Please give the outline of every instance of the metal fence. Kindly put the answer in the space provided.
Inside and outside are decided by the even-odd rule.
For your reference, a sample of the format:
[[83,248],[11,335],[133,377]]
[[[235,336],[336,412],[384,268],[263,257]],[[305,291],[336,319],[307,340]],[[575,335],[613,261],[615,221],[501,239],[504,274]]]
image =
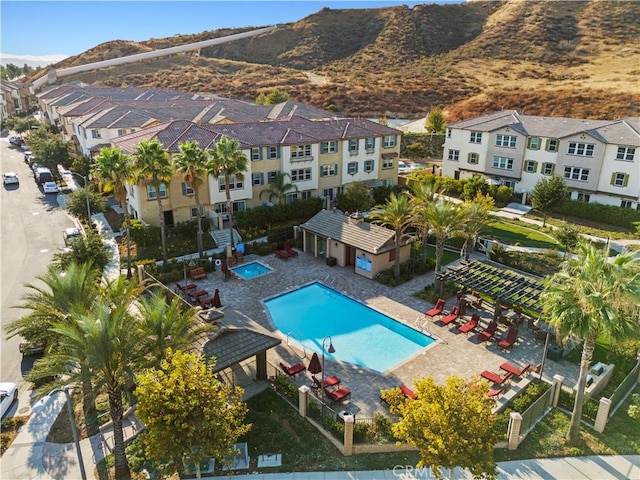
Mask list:
[[640,373],[640,361],[636,365],[616,389],[610,397],[611,404],[611,408],[609,412],[609,419],[613,416],[628,394],[634,387],[638,380],[638,377]]
[[525,412],[521,413],[522,418],[519,440],[524,440],[525,437],[546,414],[551,409],[553,389],[550,388],[528,408]]

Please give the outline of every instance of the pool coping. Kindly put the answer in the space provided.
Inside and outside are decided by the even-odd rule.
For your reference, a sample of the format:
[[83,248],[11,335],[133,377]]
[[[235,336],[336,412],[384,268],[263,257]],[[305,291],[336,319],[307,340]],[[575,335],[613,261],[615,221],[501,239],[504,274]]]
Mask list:
[[[252,260],[236,266],[230,268],[236,276],[244,281],[248,281],[253,280],[260,277],[264,277],[274,272],[275,268],[262,262],[258,260]],[[235,271],[236,268],[240,268],[248,265],[254,263],[256,263],[269,270],[266,273],[249,278],[244,277]]]

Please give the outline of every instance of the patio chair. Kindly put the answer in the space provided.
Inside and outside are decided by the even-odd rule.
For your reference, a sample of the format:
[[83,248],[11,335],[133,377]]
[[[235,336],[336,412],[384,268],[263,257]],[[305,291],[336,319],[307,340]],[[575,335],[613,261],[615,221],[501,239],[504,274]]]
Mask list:
[[416,394],[408,387],[406,385],[402,385],[399,387],[403,395],[407,398],[414,400],[417,398]]
[[467,333],[473,331],[477,326],[479,322],[480,318],[478,314],[474,313],[469,321],[463,325],[458,327],[458,331],[462,333]]
[[229,256],[227,260],[227,264],[232,267],[237,265],[238,261],[237,260],[234,256]]
[[483,301],[478,291],[473,291],[472,294],[475,299],[472,304],[473,309],[480,309],[482,306]]
[[430,310],[425,312],[425,315],[429,317],[434,317],[439,315],[442,314],[445,304],[445,299],[439,298],[437,301],[436,305]]
[[503,393],[503,388],[501,387],[496,387],[494,388],[489,388],[488,392],[487,390],[487,395],[492,398],[498,396],[502,393]]
[[336,403],[340,402],[349,398],[351,394],[350,390],[346,387],[340,387],[334,390],[330,390],[328,387],[324,387],[324,392],[327,397],[332,403]]
[[285,242],[284,245],[284,250],[292,257],[297,256],[298,254],[298,252],[292,248],[289,242]]
[[306,367],[301,363],[296,364],[289,367],[287,367],[284,363],[280,362],[280,366],[285,373],[289,376],[292,377],[306,370]]
[[497,385],[501,385],[507,381],[512,375],[512,374],[508,372],[503,376],[487,370],[485,370],[480,374],[482,378],[484,378]]
[[275,250],[274,253],[276,256],[284,260],[287,260],[292,257],[291,256],[286,250]]
[[440,319],[441,324],[447,325],[452,322],[456,320],[459,316],[460,314],[459,306],[455,305],[452,310],[449,314]]
[[317,379],[314,374],[311,377],[313,383],[311,388],[318,389],[325,387],[333,387],[340,384],[341,380],[337,376],[333,376],[325,378],[322,381]]
[[515,344],[518,338],[518,329],[515,327],[510,327],[508,331],[506,336],[498,342],[498,347],[504,349],[508,349]]
[[243,253],[237,250],[236,250],[234,254],[237,263],[241,263],[245,260],[244,259]]
[[491,321],[487,326],[482,332],[478,334],[477,339],[479,343],[490,340],[492,339],[497,329],[497,324],[495,321]]
[[532,364],[528,364],[521,368],[513,365],[507,362],[505,362],[499,366],[500,369],[510,373],[514,376],[520,377],[530,370]]

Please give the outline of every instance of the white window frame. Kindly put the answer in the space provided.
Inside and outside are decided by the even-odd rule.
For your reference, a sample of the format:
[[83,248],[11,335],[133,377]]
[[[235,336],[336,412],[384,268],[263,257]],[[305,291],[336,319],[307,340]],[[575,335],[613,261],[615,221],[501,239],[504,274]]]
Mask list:
[[261,148],[257,147],[253,147],[250,151],[251,155],[251,161],[260,161],[261,159]]
[[482,139],[482,132],[472,131],[470,133],[470,143],[479,144],[481,143]]
[[198,217],[198,211],[200,211],[200,216],[202,219],[205,215],[204,214],[204,208],[201,206],[190,207],[190,216],[191,220],[196,220]]
[[[229,190],[239,190],[244,188],[244,179],[238,179],[234,176],[229,177]],[[220,176],[218,180],[219,186],[219,191],[221,192],[225,191],[225,178]]]
[[182,194],[185,196],[190,196],[195,194],[194,190],[192,186],[191,182],[182,181],[181,186]]
[[633,204],[634,202],[630,200],[621,200],[621,203],[620,208],[633,209]]
[[558,151],[559,143],[558,139],[548,139],[547,151],[550,152],[556,152]]
[[448,154],[448,160],[453,161],[459,161],[459,158],[460,150],[453,149],[449,149]]
[[580,167],[576,167],[566,166],[564,170],[564,177],[570,180],[587,182],[588,180],[590,169]]
[[373,172],[375,168],[375,162],[373,159],[369,159],[364,161],[364,172],[369,173]]
[[635,147],[631,147],[619,146],[617,150],[616,156],[616,160],[627,161],[634,161],[635,153],[636,149]]
[[614,172],[614,179],[612,185],[616,187],[624,187],[625,181],[627,178],[628,174],[621,172]]
[[589,157],[593,157],[595,146],[596,145],[584,142],[569,142],[567,151],[567,155],[571,155]]
[[540,137],[530,137],[528,141],[528,146],[526,147],[530,150],[538,150],[540,149],[541,139]]
[[311,144],[303,144],[299,145],[291,145],[291,158],[307,158],[311,157],[312,152],[312,148]]
[[496,136],[496,146],[500,147],[509,148],[515,148],[517,144],[517,136],[514,135],[498,134]]
[[383,158],[382,161],[382,169],[390,169],[394,167],[394,158]]
[[473,165],[477,165],[479,162],[479,154],[475,152],[470,152],[468,158],[468,163]]
[[350,162],[348,163],[347,164],[347,174],[350,175],[354,175],[358,173],[358,162]]
[[[157,200],[157,196],[156,187],[153,185],[148,185],[146,186],[147,194],[147,200]],[[167,189],[166,184],[162,183],[159,188],[160,192],[160,198],[165,199],[163,198],[167,198]]]
[[554,174],[555,166],[556,165],[550,162],[545,162],[542,164],[541,173],[542,175],[551,176]]
[[321,142],[321,148],[320,153],[323,154],[330,154],[335,153],[339,150],[338,149],[337,141],[328,141],[324,142]]
[[355,155],[358,153],[359,149],[359,140],[357,139],[349,139],[348,142],[348,150],[350,154],[351,155]]
[[252,186],[260,186],[264,184],[264,176],[263,172],[253,172],[252,175],[251,180]]
[[506,157],[498,156],[494,156],[492,163],[493,168],[497,169],[508,170],[513,170],[513,165],[514,159]]
[[393,148],[397,146],[397,136],[395,135],[390,135],[388,136],[383,136],[382,141],[382,147],[385,148]]
[[375,137],[367,137],[369,138],[365,138],[365,150],[367,153],[371,153],[375,151]]
[[299,182],[311,180],[311,168],[304,168],[302,169],[293,169],[290,174],[292,183],[293,182]]
[[320,177],[336,176],[338,172],[338,165],[336,164],[324,164],[321,167]]
[[270,159],[277,159],[280,157],[279,154],[279,147],[277,146],[270,146],[268,147],[267,148],[267,158]]
[[271,184],[280,173],[280,171],[276,171],[268,171],[267,174],[267,184]]
[[535,173],[536,171],[536,162],[532,160],[526,160],[525,163],[524,167],[524,171],[528,173]]

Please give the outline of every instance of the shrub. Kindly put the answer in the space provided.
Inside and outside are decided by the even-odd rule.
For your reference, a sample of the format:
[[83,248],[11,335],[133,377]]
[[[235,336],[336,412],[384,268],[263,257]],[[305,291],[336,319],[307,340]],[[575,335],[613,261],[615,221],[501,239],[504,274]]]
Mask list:
[[630,230],[634,230],[633,222],[640,221],[640,212],[636,210],[622,208],[614,206],[574,201],[566,201],[560,206],[553,209],[554,213],[588,220],[592,220],[622,227]]
[[294,384],[285,377],[279,374],[274,380],[273,384],[276,391],[280,393],[286,397],[296,405],[298,401],[298,391],[296,385]]
[[632,418],[640,421],[640,393],[636,393],[631,396],[630,404],[627,411],[628,415]]
[[550,388],[550,384],[536,380],[528,385],[525,391],[519,396],[513,400],[512,405],[513,410],[521,413],[525,411]]

